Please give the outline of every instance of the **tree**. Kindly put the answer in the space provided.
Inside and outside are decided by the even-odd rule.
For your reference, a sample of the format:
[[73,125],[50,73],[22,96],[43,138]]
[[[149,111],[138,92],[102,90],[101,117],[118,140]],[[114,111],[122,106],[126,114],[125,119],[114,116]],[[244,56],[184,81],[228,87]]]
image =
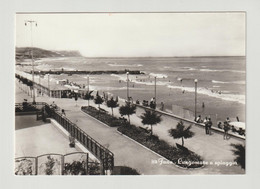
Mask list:
[[145,114],[144,112],[142,116],[141,114],[142,123],[145,125],[150,125],[151,127],[151,137],[153,134],[153,128],[152,126],[157,124],[161,122],[161,115],[157,115],[157,113],[155,111],[145,110]]
[[190,131],[191,127],[191,125],[188,127],[186,129],[182,121],[181,121],[179,122],[178,123],[175,130],[174,128],[173,130],[173,128],[169,130],[169,134],[175,139],[177,139],[181,138],[182,140],[182,146],[184,146],[184,137],[185,139],[190,138],[193,136],[194,136],[194,132]]
[[130,123],[130,115],[134,114],[136,111],[136,106],[130,103],[131,102],[126,102],[126,104],[120,107],[119,110],[119,111],[122,116],[127,115],[128,117],[129,125]]
[[87,91],[84,97],[84,99],[88,100],[88,107],[89,105],[89,100],[93,99],[94,97],[95,96],[91,95],[93,91],[94,90],[90,91]]
[[234,149],[232,150],[234,155],[237,157],[233,160],[236,161],[244,170],[245,168],[245,146],[244,146],[241,144],[231,144],[231,145]]
[[107,103],[107,107],[111,108],[112,112],[112,117],[113,115],[113,108],[115,108],[119,106],[118,101],[114,100],[112,96],[110,100],[107,100],[106,105]]
[[104,101],[101,96],[100,96],[98,92],[97,91],[96,97],[94,99],[95,104],[98,104],[99,114],[100,112],[100,103],[101,105]]

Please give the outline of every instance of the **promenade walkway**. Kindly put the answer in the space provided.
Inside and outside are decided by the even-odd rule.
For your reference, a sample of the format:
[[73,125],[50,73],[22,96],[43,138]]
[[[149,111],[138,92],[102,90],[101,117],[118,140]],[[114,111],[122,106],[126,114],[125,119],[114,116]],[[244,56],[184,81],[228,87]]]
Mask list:
[[[159,163],[155,164],[150,163],[154,160],[158,160],[160,157],[133,141],[118,133],[116,128],[108,127],[82,112],[80,109],[81,106],[87,106],[87,101],[79,99],[76,107],[76,103],[74,99],[55,99],[44,96],[36,97],[36,101],[41,101],[49,103],[54,102],[59,106],[65,110],[68,118],[74,122],[82,129],[96,140],[114,153],[115,157],[115,166],[120,165],[129,166],[138,170],[142,174],[148,175],[161,174],[169,175],[172,174],[243,174],[244,170],[237,166],[228,167],[223,165],[221,166],[211,165],[200,169],[190,170],[185,170],[169,164],[160,165]],[[194,137],[185,141],[185,146],[202,156],[205,161],[228,161],[232,162],[234,158],[231,151],[230,143],[243,143],[243,141],[238,141],[235,139],[231,139],[227,141],[223,140],[223,136],[216,134],[210,136],[203,134],[205,133],[203,129],[196,127],[191,128],[195,133]],[[169,137],[168,132],[169,129],[177,124],[178,120],[171,119],[163,116],[164,121],[160,124],[154,127],[154,133],[171,144],[174,144],[176,141]],[[16,102],[22,102],[25,97],[30,101],[33,101],[27,94],[20,90],[17,83],[16,92]],[[139,117],[143,110],[138,108],[137,115],[131,116],[131,122],[137,125],[141,125]],[[119,116],[118,110],[114,109],[114,114]],[[109,111],[111,110],[102,104],[102,108],[103,108]],[[91,103],[94,107],[93,102]]]

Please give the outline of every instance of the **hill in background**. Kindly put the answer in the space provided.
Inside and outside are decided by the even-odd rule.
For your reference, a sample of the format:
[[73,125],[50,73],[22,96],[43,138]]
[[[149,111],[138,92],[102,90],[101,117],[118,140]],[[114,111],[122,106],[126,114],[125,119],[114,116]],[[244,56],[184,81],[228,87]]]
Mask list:
[[36,58],[40,58],[57,57],[80,57],[82,56],[79,51],[55,51],[47,50],[39,48],[23,47],[16,47],[16,60],[19,60],[31,58],[31,52],[33,49],[33,57]]

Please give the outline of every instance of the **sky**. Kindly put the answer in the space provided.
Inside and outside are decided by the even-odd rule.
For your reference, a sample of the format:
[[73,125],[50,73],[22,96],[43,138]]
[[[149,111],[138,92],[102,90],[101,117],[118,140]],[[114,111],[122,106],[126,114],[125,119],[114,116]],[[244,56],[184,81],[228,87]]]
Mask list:
[[231,13],[85,13],[55,14],[16,14],[16,47],[31,47],[31,30],[29,25],[25,26],[24,22],[27,20],[33,20],[37,22],[37,27],[32,25],[32,36],[33,46],[50,50],[78,50],[83,56],[90,57],[165,57],[188,56],[245,56],[246,28],[246,17],[245,13],[239,12]]

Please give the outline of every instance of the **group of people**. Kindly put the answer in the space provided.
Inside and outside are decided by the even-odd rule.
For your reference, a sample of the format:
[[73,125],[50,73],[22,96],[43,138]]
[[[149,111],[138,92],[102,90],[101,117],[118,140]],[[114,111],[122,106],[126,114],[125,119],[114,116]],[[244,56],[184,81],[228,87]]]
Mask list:
[[[54,110],[57,110],[58,108],[58,107],[55,103],[55,101],[53,101],[51,105],[50,103],[50,107]],[[61,111],[61,114],[63,117],[66,116],[65,110],[63,108]]]
[[196,119],[195,121],[198,123],[203,123],[205,125],[205,129],[206,135],[211,135],[211,128],[213,124],[211,118],[205,117],[204,121],[203,119],[202,121],[201,116],[200,114]]
[[[206,134],[211,135],[211,128],[213,124],[211,120],[211,118],[205,117],[204,121],[201,117],[201,115],[200,115],[196,118],[195,122],[204,124],[205,126],[205,130]],[[224,134],[223,136],[224,140],[228,140],[230,136],[228,135],[228,131],[229,131],[231,127],[229,123],[231,122],[228,116],[227,118],[224,122],[222,126],[222,122],[219,122],[218,124],[218,128],[222,129],[224,130]]]
[[231,128],[230,124],[229,123],[231,122],[228,116],[227,118],[224,122],[222,127],[222,122],[219,122],[218,124],[218,128],[223,129],[224,130],[224,134],[223,138],[224,140],[228,140],[230,137],[228,133],[228,132]]

